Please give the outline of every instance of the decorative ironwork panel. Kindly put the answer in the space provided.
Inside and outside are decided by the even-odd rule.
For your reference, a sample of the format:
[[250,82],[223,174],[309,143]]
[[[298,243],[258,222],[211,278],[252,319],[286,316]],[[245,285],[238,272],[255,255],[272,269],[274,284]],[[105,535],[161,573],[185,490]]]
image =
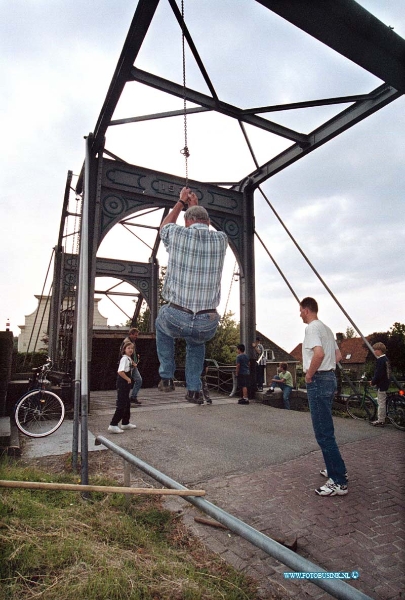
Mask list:
[[[179,196],[180,191],[184,185],[184,180],[169,174],[157,172],[133,165],[110,160],[104,158],[101,185],[101,209],[98,245],[110,229],[121,220],[127,216],[141,210],[156,207],[171,208]],[[239,255],[242,250],[240,233],[242,228],[243,200],[243,193],[195,181],[189,181],[189,185],[196,194],[200,204],[208,210],[212,222],[215,227],[226,232],[234,252]]]
[[[153,271],[151,263],[140,263],[116,259],[97,258],[96,259],[96,270],[95,277],[111,277],[120,279],[127,282],[136,288],[150,305],[152,301],[151,295]],[[77,273],[78,255],[64,254],[63,277],[63,298],[74,295],[77,278]]]

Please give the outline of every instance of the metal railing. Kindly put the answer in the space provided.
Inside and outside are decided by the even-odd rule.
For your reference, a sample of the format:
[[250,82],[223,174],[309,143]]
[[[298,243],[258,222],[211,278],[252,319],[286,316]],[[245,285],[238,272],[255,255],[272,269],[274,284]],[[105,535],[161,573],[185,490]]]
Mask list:
[[[224,525],[231,531],[239,535],[274,558],[294,571],[302,573],[326,573],[325,570],[297,554],[220,508],[200,497],[184,496],[186,500],[211,517]],[[124,459],[125,486],[129,486],[129,471],[127,463],[130,463],[166,487],[178,490],[187,490],[187,488],[159,471],[102,436],[97,436],[95,445],[103,445]],[[339,579],[305,579],[326,591],[335,598],[343,600],[372,600],[370,597]]]

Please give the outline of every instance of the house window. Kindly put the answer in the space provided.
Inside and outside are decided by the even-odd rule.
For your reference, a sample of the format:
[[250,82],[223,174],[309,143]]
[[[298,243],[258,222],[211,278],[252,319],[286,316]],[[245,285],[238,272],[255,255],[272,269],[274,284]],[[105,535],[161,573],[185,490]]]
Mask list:
[[267,361],[274,361],[275,359],[273,350],[269,349],[266,349],[264,352],[264,354],[266,358]]
[[346,355],[346,360],[350,360],[350,359],[352,355],[352,353],[351,355],[350,353]]

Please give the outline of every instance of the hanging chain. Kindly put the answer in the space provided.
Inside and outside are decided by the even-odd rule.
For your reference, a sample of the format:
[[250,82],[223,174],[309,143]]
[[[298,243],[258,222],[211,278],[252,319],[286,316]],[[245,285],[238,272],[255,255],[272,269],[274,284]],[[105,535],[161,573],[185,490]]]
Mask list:
[[188,187],[188,159],[190,155],[188,147],[187,138],[187,113],[186,90],[186,69],[185,46],[185,37],[184,30],[185,32],[184,11],[184,0],[182,0],[181,3],[182,29],[182,44],[183,78],[183,100],[184,122],[184,148],[180,151],[183,155],[185,160],[185,186]]
[[236,281],[235,278],[237,266],[237,262],[236,260],[234,266],[233,270],[232,277],[229,289],[228,295],[223,314],[223,319],[226,316],[229,302],[232,289],[233,282]]

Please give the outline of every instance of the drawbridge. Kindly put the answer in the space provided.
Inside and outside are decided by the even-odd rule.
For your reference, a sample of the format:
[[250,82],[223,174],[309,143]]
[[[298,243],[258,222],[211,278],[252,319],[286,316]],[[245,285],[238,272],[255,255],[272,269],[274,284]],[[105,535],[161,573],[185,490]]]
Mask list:
[[[218,50],[218,65],[224,44],[234,43],[235,71],[241,62],[238,47],[243,52],[243,28],[238,32],[228,32],[225,20],[213,34],[196,25],[198,5],[183,2],[180,7],[175,0],[139,0],[109,88],[93,131],[87,136],[84,164],[78,177],[68,172],[58,241],[54,251],[54,269],[49,329],[49,349],[57,369],[65,371],[84,344],[91,349],[95,292],[105,294],[115,305],[119,296],[132,295],[135,305],[133,314],[127,316],[135,325],[143,305],[148,307],[150,331],[152,335],[159,304],[159,225],[174,203],[185,182],[198,194],[200,204],[207,208],[213,226],[226,232],[237,266],[239,283],[241,339],[254,339],[256,329],[255,274],[255,241],[263,246],[294,296],[298,297],[255,228],[255,194],[260,193],[318,277],[328,288],[290,234],[261,188],[262,184],[281,171],[399,98],[405,92],[405,40],[352,0],[327,0],[309,5],[302,0],[251,0],[252,15],[257,19],[257,6],[261,7],[260,16],[267,21],[269,37],[275,41],[281,18],[288,27],[297,28],[337,53],[358,70],[360,80],[365,71],[377,78],[378,86],[359,92],[360,83],[350,94],[262,106],[241,107],[228,102],[228,87],[234,85],[233,73],[224,72],[216,86],[202,57],[208,42],[211,52]],[[201,118],[203,127],[211,115],[220,115],[225,147],[228,128],[223,119],[237,124],[254,168],[240,174],[236,181],[215,181],[209,177],[219,153],[203,157],[205,181],[188,179],[187,123],[196,128]],[[132,164],[131,144],[142,150],[152,143],[157,147],[165,142],[156,136],[156,124],[171,121],[178,127],[183,120],[185,146],[181,152],[185,158],[185,174],[181,163],[167,160],[178,170],[174,173],[156,171],[145,164]],[[154,46],[152,55],[156,68],[145,70],[142,52],[154,35],[154,22],[161,20],[178,41],[178,60],[183,66],[172,79],[151,72],[169,70],[164,44]],[[149,255],[140,260],[129,258],[131,251],[122,252],[126,259],[102,255],[103,241],[116,226],[124,227],[143,243]],[[287,122],[297,110],[327,107],[334,108],[333,115],[311,131],[303,132],[277,122],[277,115],[282,114]],[[132,107],[145,89],[158,95],[165,109],[155,113],[132,115]],[[257,131],[268,137],[269,155],[263,163],[258,160],[253,140]],[[251,71],[277,79],[277,69],[270,70],[259,61],[251,65]],[[118,282],[102,290],[96,288],[96,278],[111,278]],[[115,150],[118,129],[127,155],[116,156]],[[248,72],[244,82],[241,71],[237,86],[246,93],[250,79]],[[129,285],[133,291],[120,292],[122,281]],[[173,99],[182,106],[173,111]],[[235,35],[242,41],[235,44]],[[220,14],[229,9],[226,4]]]
[[[135,302],[133,314],[127,315],[135,325],[143,304],[148,307],[151,337],[159,305],[159,226],[177,199],[186,182],[198,196],[200,204],[208,210],[213,227],[226,232],[238,271],[241,340],[254,340],[256,329],[255,242],[262,245],[294,296],[299,298],[255,229],[255,196],[260,193],[316,275],[332,295],[327,285],[294,240],[261,187],[269,179],[402,96],[405,91],[405,41],[388,25],[384,24],[353,0],[326,0],[310,3],[303,0],[250,0],[252,13],[266,23],[270,42],[277,39],[278,28],[288,26],[310,36],[329,49],[328,57],[336,54],[359,74],[359,82],[352,91],[344,83],[341,95],[290,101],[288,90],[281,94],[288,102],[256,106],[251,74],[239,68],[243,61],[244,27],[255,28],[247,9],[240,31],[227,31],[227,20],[219,21],[215,32],[205,30],[197,2],[178,5],[175,0],[139,0],[110,85],[93,130],[86,137],[84,163],[78,176],[68,171],[59,236],[54,251],[54,268],[49,325],[49,350],[56,368],[65,372],[74,361],[77,405],[81,405],[83,444],[85,440],[95,293],[103,293],[115,304],[120,295],[131,295]],[[253,167],[228,180],[217,177],[230,130],[228,122],[235,123]],[[188,178],[189,140],[191,127],[202,130],[206,127],[210,118],[212,131],[219,126],[221,143],[202,155],[195,139],[190,154],[196,149],[199,178]],[[103,254],[107,239],[118,226],[128,229],[145,248],[137,258],[118,233],[117,246],[123,245],[120,257]],[[298,131],[293,125],[295,112],[326,108],[328,117],[307,131]],[[155,20],[178,42],[178,61],[181,67],[172,78],[174,72],[163,42],[154,35]],[[262,55],[248,67],[265,83],[270,76],[275,82],[278,77],[277,65],[266,65]],[[234,70],[223,72],[215,84],[211,72],[221,66],[221,52],[226,46],[234,55]],[[145,99],[159,97],[159,111],[134,115],[138,95]],[[243,98],[251,97],[251,104],[242,108],[237,102],[229,103],[230,88],[244,90]],[[150,166],[166,144],[171,150],[166,155],[168,168],[163,172]],[[174,127],[184,133],[184,148],[175,150],[179,160],[172,160]],[[232,9],[230,4],[220,0],[209,5],[221,15]],[[207,66],[203,59],[207,45],[219,57]],[[118,282],[102,290],[95,285],[104,278]],[[171,122],[164,137],[155,125]],[[126,283],[132,291],[121,292],[120,283]],[[268,140],[256,151],[255,140]],[[371,81],[378,83],[370,89],[364,89]],[[337,84],[345,77],[336,72]],[[143,48],[148,48],[147,59],[143,58]],[[236,155],[233,176],[238,170]],[[356,331],[361,332],[347,314]]]

